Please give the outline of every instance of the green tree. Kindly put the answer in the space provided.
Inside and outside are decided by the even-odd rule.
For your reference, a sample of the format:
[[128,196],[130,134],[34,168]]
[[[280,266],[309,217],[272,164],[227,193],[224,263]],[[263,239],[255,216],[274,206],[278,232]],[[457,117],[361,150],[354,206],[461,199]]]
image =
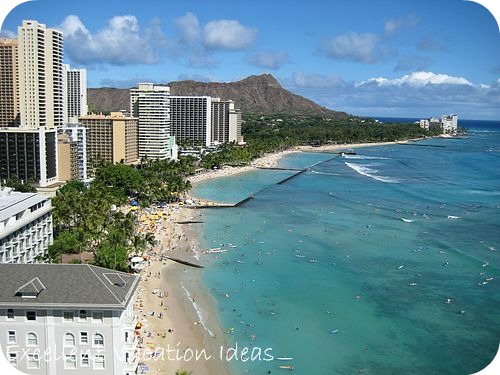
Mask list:
[[102,167],[97,170],[93,184],[108,188],[109,192],[115,196],[120,202],[120,203],[125,201],[127,197],[135,195],[138,190],[140,190],[143,183],[143,177],[134,167],[119,163],[117,164],[108,164]]
[[15,191],[23,192],[28,193],[36,193],[36,190],[33,185],[25,181],[20,180],[16,175],[12,175],[10,178],[6,179],[4,184],[3,185],[11,188]]
[[106,268],[125,272],[128,271],[128,250],[125,246],[116,244],[108,240],[105,240],[99,244],[95,253],[93,264],[102,267]]

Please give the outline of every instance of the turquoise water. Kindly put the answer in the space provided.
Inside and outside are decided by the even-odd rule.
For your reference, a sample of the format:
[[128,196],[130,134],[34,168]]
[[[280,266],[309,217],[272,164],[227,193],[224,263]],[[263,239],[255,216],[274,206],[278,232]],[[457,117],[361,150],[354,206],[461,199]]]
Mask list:
[[[496,355],[500,334],[500,123],[470,122],[470,139],[438,139],[417,143],[434,147],[396,145],[357,149],[358,155],[336,157],[281,185],[274,184],[285,175],[281,172],[263,171],[207,182],[198,186],[193,193],[206,198],[229,201],[238,200],[251,192],[256,198],[240,208],[204,211],[205,229],[202,243],[206,247],[225,247],[229,251],[216,255],[206,255],[204,281],[216,297],[224,329],[235,328],[227,337],[240,347],[272,348],[274,357],[294,357],[292,361],[253,361],[233,363],[235,373],[265,374],[282,372],[278,365],[294,365],[294,374],[471,374],[484,368]],[[325,154],[295,154],[281,161],[285,167],[305,167],[334,156]]]

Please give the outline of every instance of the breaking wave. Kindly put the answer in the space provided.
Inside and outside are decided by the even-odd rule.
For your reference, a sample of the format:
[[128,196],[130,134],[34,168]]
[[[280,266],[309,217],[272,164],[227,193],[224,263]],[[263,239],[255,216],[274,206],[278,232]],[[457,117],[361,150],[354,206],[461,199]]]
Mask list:
[[378,170],[370,168],[368,166],[345,162],[345,166],[346,165],[355,171],[360,174],[371,178],[385,183],[399,183],[399,179],[392,178],[385,176],[375,175],[379,171]]
[[356,155],[342,154],[342,158],[346,159],[363,160],[388,160],[391,158],[374,156],[364,155]]

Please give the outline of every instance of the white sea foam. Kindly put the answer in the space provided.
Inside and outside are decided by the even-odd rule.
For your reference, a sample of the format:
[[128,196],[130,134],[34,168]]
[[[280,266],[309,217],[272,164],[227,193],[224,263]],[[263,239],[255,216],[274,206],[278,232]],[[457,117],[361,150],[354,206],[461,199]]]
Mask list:
[[389,183],[399,183],[399,180],[397,179],[384,176],[375,175],[378,171],[378,170],[370,168],[365,165],[361,165],[352,163],[345,162],[346,165],[360,174],[374,179],[382,182]]
[[407,223],[411,223],[415,221],[411,219],[401,218],[400,217],[401,220]]
[[346,159],[365,160],[388,160],[391,158],[373,156],[365,155],[356,155],[342,154],[342,157]]
[[207,327],[205,317],[204,319],[202,311],[200,307],[192,298],[190,293],[186,288],[182,282],[181,281],[181,286],[185,292],[188,297],[188,299],[192,301],[192,304],[197,314],[200,323],[204,329],[210,336],[211,337],[215,337],[215,334]]

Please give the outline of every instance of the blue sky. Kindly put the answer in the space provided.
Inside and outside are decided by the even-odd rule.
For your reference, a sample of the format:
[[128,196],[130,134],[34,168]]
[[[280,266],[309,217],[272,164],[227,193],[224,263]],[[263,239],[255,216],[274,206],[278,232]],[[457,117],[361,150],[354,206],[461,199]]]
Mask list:
[[210,81],[235,81],[252,74],[271,73],[289,90],[309,98],[329,108],[369,116],[424,117],[454,112],[463,118],[500,120],[500,37],[499,28],[493,16],[479,4],[457,0],[314,0],[304,1],[282,0],[223,1],[215,0],[120,0],[39,0],[18,5],[6,18],[2,30],[3,36],[14,35],[23,19],[34,19],[63,31],[65,36],[65,62],[75,67],[88,68],[89,87],[131,87],[141,80],[161,83],[182,79]]

